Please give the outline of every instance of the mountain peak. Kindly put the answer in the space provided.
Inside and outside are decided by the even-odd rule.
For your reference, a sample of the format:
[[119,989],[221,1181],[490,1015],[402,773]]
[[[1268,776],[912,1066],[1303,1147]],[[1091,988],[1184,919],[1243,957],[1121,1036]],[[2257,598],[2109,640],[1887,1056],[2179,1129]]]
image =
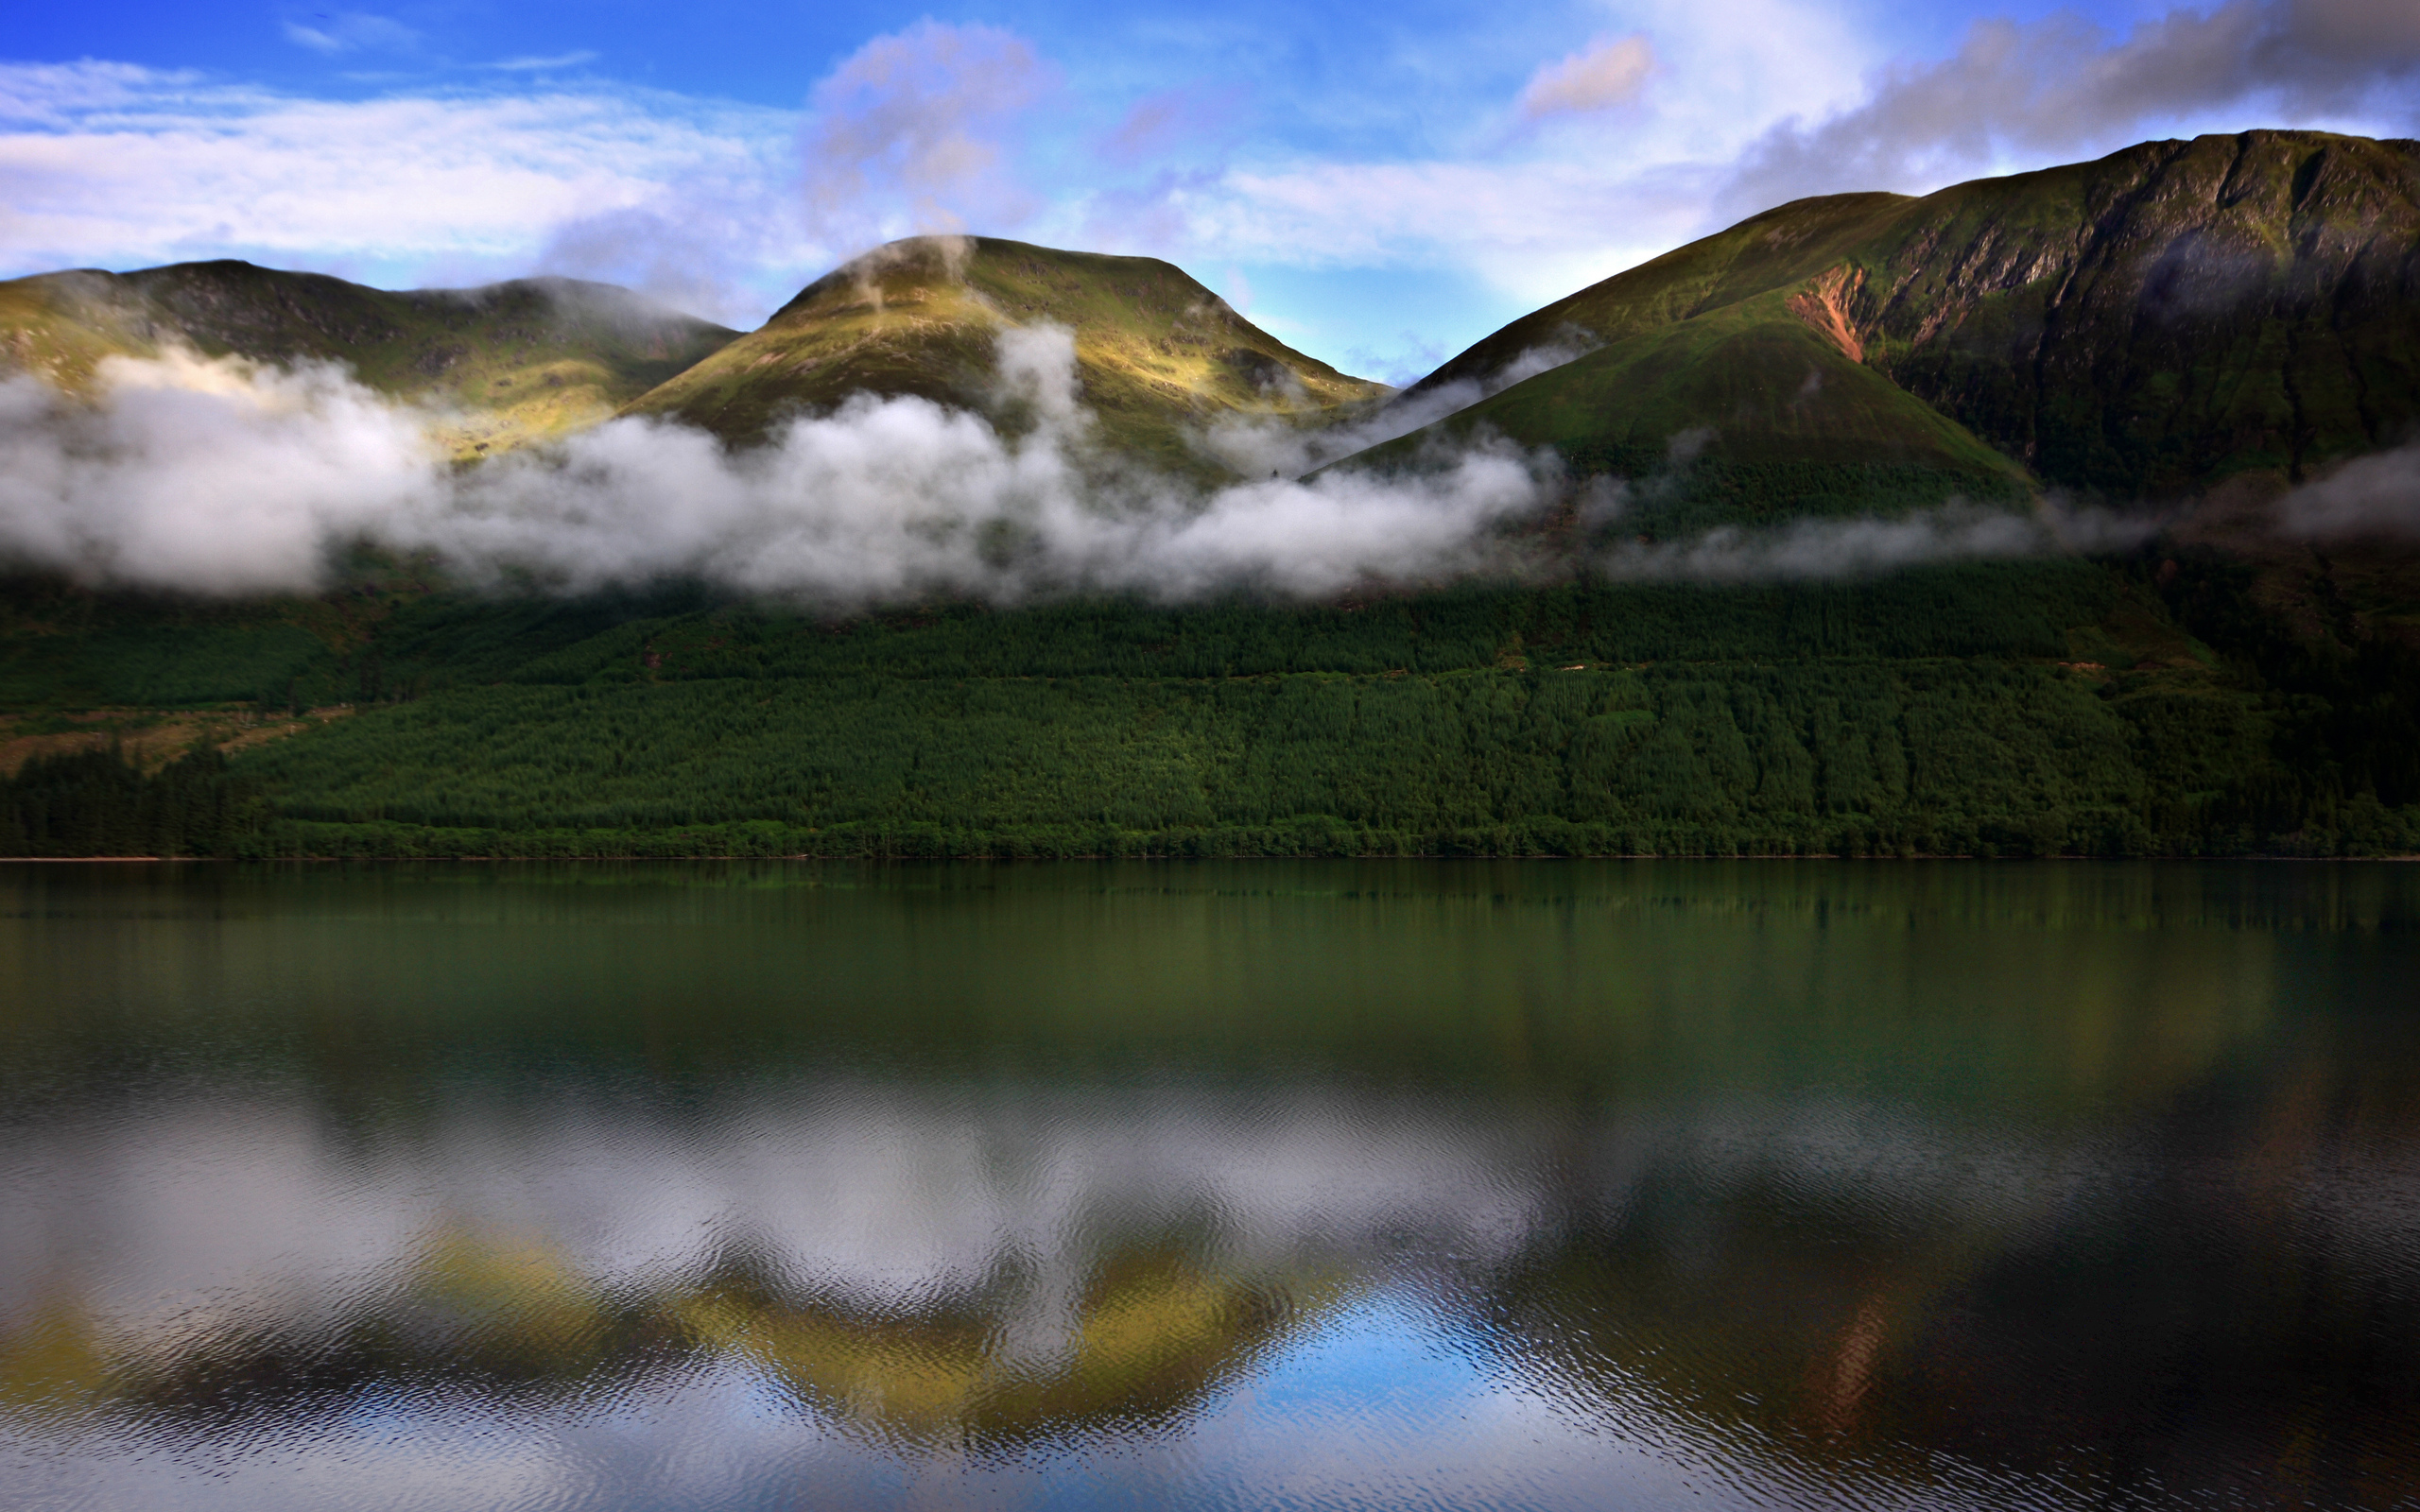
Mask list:
[[992,406],[998,335],[1018,327],[1064,327],[1074,338],[1079,384],[1111,444],[1173,469],[1197,472],[1212,466],[1189,442],[1187,431],[1228,415],[1257,415],[1312,425],[1353,413],[1385,397],[1385,387],[1345,375],[1275,340],[1176,266],[1155,258],[1072,251],[987,236],[919,236],[887,244],[851,260],[808,285],[759,330],[630,406],[632,413],[673,415],[742,443],[763,438],[785,414],[832,407],[855,393],[920,397],[978,411]]

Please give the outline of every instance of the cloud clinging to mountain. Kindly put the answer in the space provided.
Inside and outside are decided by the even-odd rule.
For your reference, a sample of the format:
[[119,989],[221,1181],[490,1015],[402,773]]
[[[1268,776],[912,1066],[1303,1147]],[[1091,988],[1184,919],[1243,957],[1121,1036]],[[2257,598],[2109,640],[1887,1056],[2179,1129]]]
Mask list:
[[[1616,576],[1726,581],[1857,576],[1936,559],[2029,555],[2107,541],[2109,522],[1955,507],[1884,519],[1806,520],[1774,531],[1723,531],[1654,544],[1587,541],[1623,519],[1633,497],[1627,484],[1597,479],[1575,498],[1557,459],[1479,435],[1403,472],[1331,467],[1304,481],[1288,474],[1330,459],[1273,430],[1236,427],[1204,442],[1256,479],[1213,489],[1160,475],[1093,447],[1069,332],[1041,325],[1008,330],[998,345],[1000,396],[1039,422],[1022,437],[921,399],[857,396],[831,413],[791,419],[762,447],[733,453],[709,433],[659,420],[618,419],[553,445],[456,470],[428,440],[432,414],[389,402],[327,366],[285,371],[234,360],[106,358],[96,403],[69,398],[26,376],[0,383],[0,567],[64,573],[83,582],[226,595],[322,589],[334,556],[353,541],[433,557],[465,580],[571,591],[683,578],[837,611],[951,594],[1010,604],[1072,593],[1130,593],[1176,601],[1239,590],[1316,598],[1361,589],[1569,572],[1570,549],[1530,528],[1574,506],[1583,556]],[[1366,445],[1397,427],[1383,425],[1344,438]]]

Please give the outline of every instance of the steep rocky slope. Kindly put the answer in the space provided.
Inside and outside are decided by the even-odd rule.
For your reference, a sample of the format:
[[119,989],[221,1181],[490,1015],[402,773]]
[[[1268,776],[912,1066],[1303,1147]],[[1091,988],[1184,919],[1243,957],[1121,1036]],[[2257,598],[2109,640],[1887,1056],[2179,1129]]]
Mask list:
[[[2180,496],[2234,474],[2267,472],[2293,481],[2329,461],[2400,441],[2420,422],[2420,143],[2262,130],[2139,145],[2097,162],[1959,185],[1918,198],[1871,193],[1789,203],[1551,304],[1489,336],[1416,386],[1416,391],[1500,370],[1525,351],[1558,343],[1599,343],[1590,354],[1516,385],[1444,422],[1456,431],[1485,423],[1523,440],[1557,445],[1582,469],[1652,472],[1675,434],[1703,428],[1703,455],[1715,463],[1914,464],[1941,471],[1941,488],[1964,487],[1978,440],[2037,481],[2129,499]],[[1803,504],[1778,484],[1752,493],[1774,509]]]

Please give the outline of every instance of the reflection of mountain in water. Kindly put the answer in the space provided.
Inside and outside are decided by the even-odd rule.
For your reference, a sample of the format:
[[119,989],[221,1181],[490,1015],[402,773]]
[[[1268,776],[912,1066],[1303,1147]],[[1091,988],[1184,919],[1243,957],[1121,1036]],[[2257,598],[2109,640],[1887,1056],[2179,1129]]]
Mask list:
[[[1995,1473],[2075,1491],[2252,1487],[2297,1453],[2337,1468],[2350,1504],[2382,1504],[2413,1488],[2403,1446],[2420,1435],[2420,1300],[2394,1280],[2416,1246],[2409,1211],[2420,1130],[2371,1073],[2339,1060],[2226,1112],[2192,1085],[2158,1118],[2117,1140],[1928,1119],[1875,1100],[1730,1098],[1629,1107],[1301,1085],[1255,1091],[838,1082],[757,1089],[684,1120],[589,1085],[536,1109],[465,1095],[414,1138],[366,1150],[334,1144],[305,1109],[208,1097],[147,1126],[106,1121],[54,1137],[45,1162],[128,1196],[95,1226],[44,1234],[43,1263],[14,1244],[10,1274],[46,1277],[47,1297],[19,1297],[0,1356],[0,1390],[18,1427],[68,1433],[97,1415],[140,1409],[202,1436],[282,1433],[375,1399],[466,1395],[517,1410],[584,1410],[717,1362],[744,1366],[797,1410],[899,1449],[995,1449],[1175,1427],[1349,1297],[1379,1287],[1408,1295],[1579,1419],[1835,1493],[1873,1481],[1949,1488]],[[180,1190],[164,1202],[144,1173],[169,1169]]]
[[2420,1295],[2403,1281],[2420,1246],[2420,1124],[2410,1102],[2381,1099],[2389,1078],[2308,1071],[2251,1108],[2223,1108],[2206,1085],[2125,1138],[2032,1153],[1893,1124],[1880,1108],[1807,1126],[1737,1127],[1713,1142],[1682,1141],[1631,1178],[1621,1205],[1591,1208],[1468,1299],[1474,1334],[1579,1417],[1684,1437],[1721,1461],[1759,1463],[1807,1497],[1833,1501],[1876,1479],[1997,1502],[2027,1483],[2072,1504],[2213,1504],[2407,1505],[2420,1491]]
[[[671,887],[687,873],[383,873],[339,885],[227,873],[118,892],[45,879],[1,897],[0,1443],[268,1453],[370,1419],[516,1442],[659,1407],[709,1380],[796,1438],[845,1440],[873,1463],[1028,1466],[1207,1440],[1269,1450],[1236,1423],[1263,1386],[1380,1314],[1429,1331],[1388,1369],[1452,1355],[1489,1396],[1537,1404],[1508,1453],[1638,1445],[1749,1501],[2236,1502],[2377,1506],[2420,1497],[2410,1444],[2420,1439],[2420,1062],[2409,1012],[2411,874],[2381,868],[1296,868],[911,872],[896,886],[789,886],[772,870]],[[1466,1396],[1374,1449],[1334,1389],[1289,1398],[1299,1442],[1357,1476],[1464,1418]]]

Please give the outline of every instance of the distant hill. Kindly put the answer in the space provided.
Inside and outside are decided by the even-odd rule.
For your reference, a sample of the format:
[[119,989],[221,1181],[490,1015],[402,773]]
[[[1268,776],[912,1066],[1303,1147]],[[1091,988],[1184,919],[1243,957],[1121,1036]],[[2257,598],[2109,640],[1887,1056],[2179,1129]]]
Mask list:
[[783,415],[835,406],[854,392],[917,396],[996,414],[995,342],[1003,330],[1050,321],[1072,330],[1082,398],[1110,445],[1184,471],[1214,467],[1186,439],[1187,432],[1227,416],[1262,416],[1315,426],[1365,409],[1391,392],[1291,350],[1252,324],[1184,271],[1156,259],[1063,251],[993,237],[922,237],[889,244],[820,279],[753,332],[631,404],[626,413],[676,417],[738,442],[759,439]]
[[[2312,131],[2264,130],[2139,145],[2096,162],[1962,184],[1919,198],[1876,193],[1827,197],[1788,203],[1542,308],[1480,341],[1408,391],[1407,397],[1503,369],[1527,350],[1596,342],[1588,355],[1519,383],[1440,423],[1454,433],[1487,424],[1521,441],[1557,446],[1582,471],[1675,473],[1685,455],[1702,473],[1680,524],[1962,493],[2000,493],[2012,478],[2131,499],[2174,497],[2238,473],[2270,472],[2290,481],[2329,461],[2402,440],[2420,423],[2420,142],[2365,140]],[[1409,456],[1415,438],[1378,459]]]
[[323,275],[272,270],[235,260],[177,265],[125,274],[78,269],[0,283],[0,371],[30,370],[70,389],[86,386],[106,355],[155,356],[171,344],[283,365],[310,360],[341,363],[373,389],[461,410],[442,438],[465,455],[562,434],[596,421],[729,342],[738,333],[665,308],[616,286],[559,278],[528,279],[461,290],[384,291]]

